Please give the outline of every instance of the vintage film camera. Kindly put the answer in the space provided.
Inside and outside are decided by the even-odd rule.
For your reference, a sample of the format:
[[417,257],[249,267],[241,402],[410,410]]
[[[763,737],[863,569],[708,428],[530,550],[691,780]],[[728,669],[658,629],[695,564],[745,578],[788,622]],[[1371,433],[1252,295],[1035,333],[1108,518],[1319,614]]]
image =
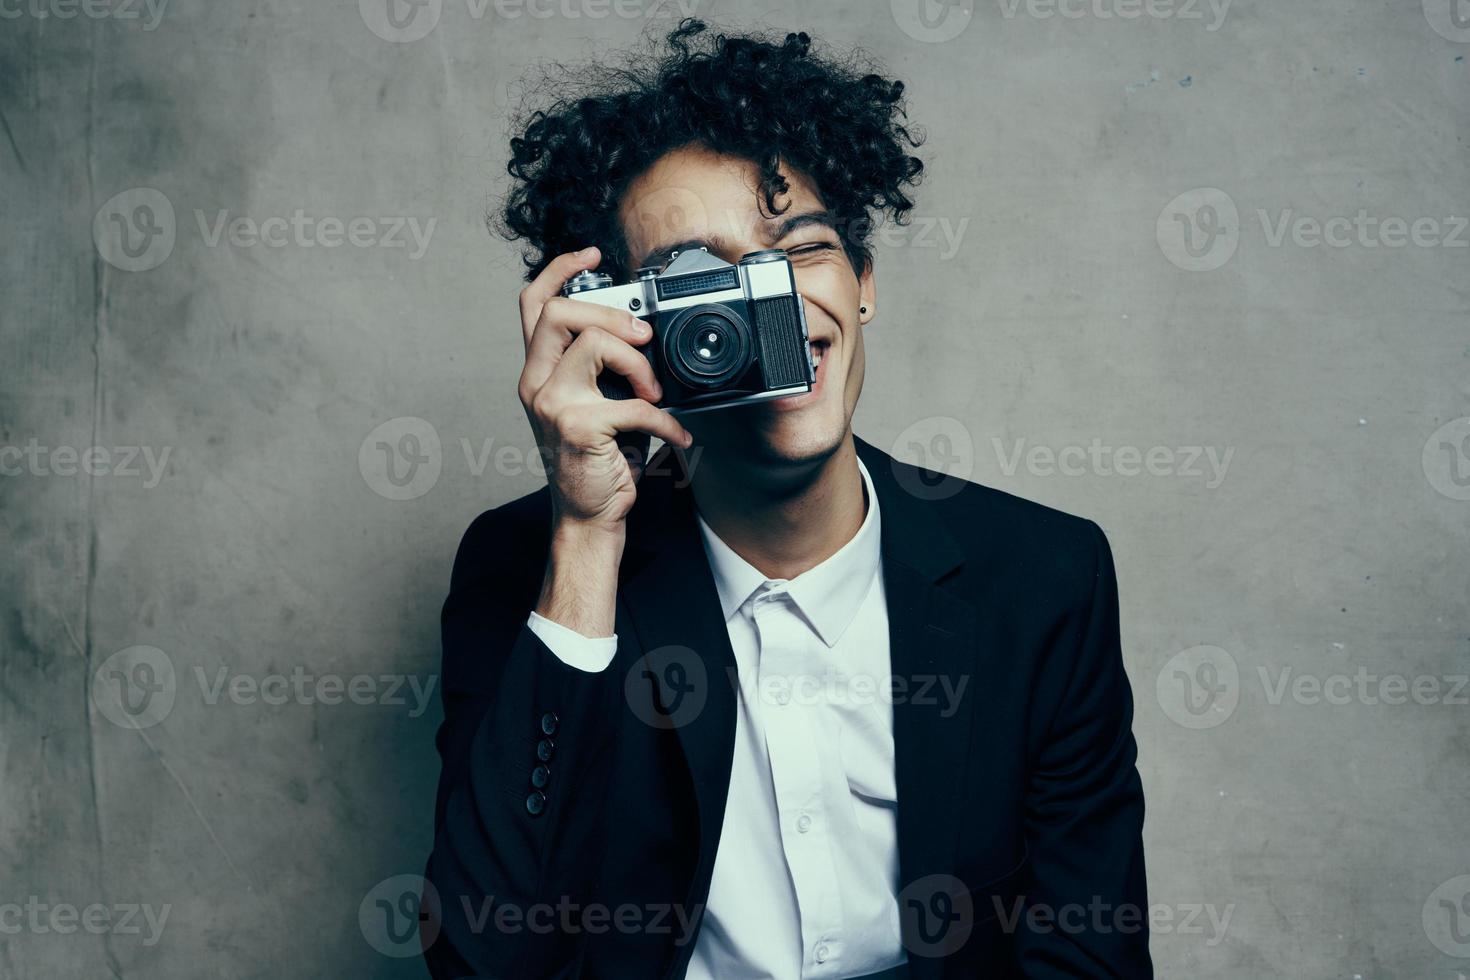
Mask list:
[[[810,391],[815,376],[802,300],[796,291],[793,270],[784,250],[772,249],[746,253],[735,266],[700,249],[674,253],[666,268],[640,268],[636,281],[615,287],[608,275],[585,271],[567,281],[561,295],[627,311],[651,323],[655,337],[640,350],[649,358],[664,393],[658,406],[677,414],[735,406]],[[625,379],[605,371],[598,384],[607,397],[624,398],[633,396]]]

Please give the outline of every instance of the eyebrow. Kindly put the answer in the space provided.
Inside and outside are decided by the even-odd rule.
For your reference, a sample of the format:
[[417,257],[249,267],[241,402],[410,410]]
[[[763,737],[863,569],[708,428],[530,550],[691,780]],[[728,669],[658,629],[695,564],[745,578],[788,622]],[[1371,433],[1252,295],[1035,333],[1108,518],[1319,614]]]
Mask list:
[[[705,248],[715,253],[727,250],[725,240],[716,234],[705,238],[693,238],[662,244],[650,250],[639,264],[639,268],[652,265],[668,256],[674,251],[686,251],[692,248]],[[774,226],[768,240],[772,242],[779,241],[799,228],[811,225],[819,225],[837,231],[837,222],[829,210],[817,210],[788,216]]]

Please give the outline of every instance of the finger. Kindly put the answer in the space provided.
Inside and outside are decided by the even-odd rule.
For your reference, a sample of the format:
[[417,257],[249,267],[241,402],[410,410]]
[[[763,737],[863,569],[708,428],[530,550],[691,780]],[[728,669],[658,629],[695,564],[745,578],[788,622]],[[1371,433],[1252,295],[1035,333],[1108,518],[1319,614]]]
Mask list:
[[652,326],[621,310],[558,297],[544,305],[542,317],[527,351],[523,382],[530,391],[538,390],[549,378],[579,335],[595,330],[627,344],[640,345],[652,340]]
[[521,291],[519,299],[524,341],[528,350],[542,311],[542,307],[551,299],[558,296],[565,282],[579,272],[595,268],[601,260],[600,250],[595,246],[590,246],[579,251],[561,254],[552,259],[536,278]]
[[648,340],[649,328],[648,322],[639,319],[622,307],[613,307],[567,297],[555,297],[543,305],[541,317],[537,327],[547,324],[566,326],[576,332],[579,325],[596,327],[635,345]]
[[620,432],[641,432],[661,439],[681,449],[687,449],[692,445],[693,437],[672,414],[640,399],[627,399],[618,401],[610,400],[604,408],[611,423]]
[[547,383],[568,383],[595,389],[597,376],[604,370],[610,370],[628,379],[638,398],[653,402],[662,397],[662,390],[651,365],[646,356],[622,340],[595,327],[581,333],[567,349]]

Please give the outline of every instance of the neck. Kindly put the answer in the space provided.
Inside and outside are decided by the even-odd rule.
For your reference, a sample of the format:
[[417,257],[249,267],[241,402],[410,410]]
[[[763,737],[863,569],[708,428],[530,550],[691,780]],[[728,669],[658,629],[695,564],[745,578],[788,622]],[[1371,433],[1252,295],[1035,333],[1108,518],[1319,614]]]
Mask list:
[[792,579],[824,561],[854,537],[862,524],[866,513],[865,490],[850,432],[835,452],[797,476],[776,477],[749,467],[720,465],[725,461],[704,457],[692,476],[692,488],[700,514],[724,543],[769,579]]

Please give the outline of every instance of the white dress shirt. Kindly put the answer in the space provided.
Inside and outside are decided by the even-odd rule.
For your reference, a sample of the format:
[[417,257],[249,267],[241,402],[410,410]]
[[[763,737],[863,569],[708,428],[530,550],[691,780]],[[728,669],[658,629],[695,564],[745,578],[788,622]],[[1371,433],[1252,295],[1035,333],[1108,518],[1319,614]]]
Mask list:
[[[866,519],[854,537],[829,559],[791,580],[769,580],[720,540],[701,516],[698,523],[716,585],[738,673],[736,728],[729,791],[706,909],[687,975],[690,980],[740,980],[860,977],[896,966],[906,958],[899,936],[896,798],[887,611],[881,568],[881,517],[869,473],[859,460],[867,501]],[[561,661],[583,670],[605,670],[616,649],[616,638],[589,638],[532,613],[529,626]]]

